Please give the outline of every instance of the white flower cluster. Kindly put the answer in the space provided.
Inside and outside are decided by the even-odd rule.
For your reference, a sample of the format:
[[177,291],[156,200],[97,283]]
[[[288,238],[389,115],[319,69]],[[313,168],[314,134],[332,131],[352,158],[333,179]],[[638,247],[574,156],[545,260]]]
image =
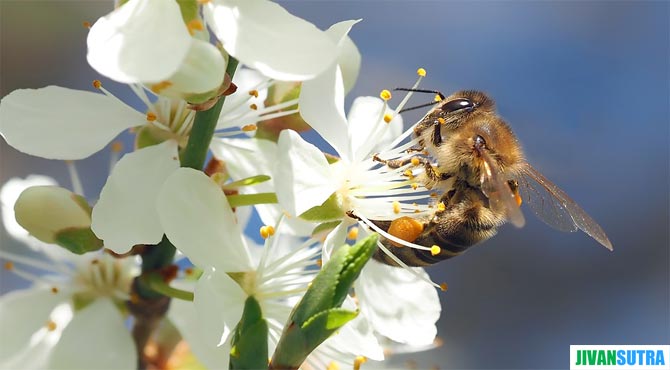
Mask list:
[[[127,321],[131,316],[125,302],[134,300],[133,280],[142,274],[142,250],[160,247],[165,236],[177,249],[177,265],[191,264],[166,280],[175,291],[193,292],[193,300],[172,299],[166,318],[199,361],[209,368],[228,368],[232,332],[240,320],[247,296],[255,296],[269,325],[268,353],[272,353],[292,309],[336,248],[371,233],[350,215],[373,220],[388,220],[425,210],[427,192],[412,186],[401,169],[392,169],[372,161],[375,153],[396,155],[406,148],[398,145],[411,131],[402,132],[402,118],[382,98],[358,97],[345,116],[343,98],[355,82],[360,65],[360,54],[347,34],[358,21],[342,21],[323,31],[266,0],[213,0],[209,1],[129,0],[93,24],[88,35],[88,63],[103,76],[127,84],[146,106],[144,112],[131,108],[94,81],[95,93],[54,86],[11,92],[0,103],[0,133],[10,146],[30,155],[66,161],[75,176],[73,160],[83,159],[105,148],[119,134],[129,129],[136,134],[135,150],[113,160],[110,175],[91,209],[76,226],[90,229],[105,248],[75,254],[53,245],[54,241],[71,243],[61,231],[67,226],[67,219],[41,237],[19,220],[31,235],[15,222],[15,215],[30,201],[24,188],[57,185],[52,180],[38,176],[8,181],[2,189],[2,217],[7,231],[32,249],[32,257],[2,249],[0,253],[6,268],[33,283],[29,289],[13,291],[0,297],[0,368],[135,368],[138,354]],[[383,361],[388,340],[415,348],[432,345],[441,308],[434,285],[421,268],[394,268],[371,260],[361,273],[343,307],[359,311],[359,315],[317,348],[302,366],[307,369],[358,368],[365,359]],[[197,111],[208,107],[225,98],[209,147],[218,168],[202,171],[184,167],[181,159],[197,122]],[[265,123],[297,114],[336,151],[330,156],[301,137],[290,124],[272,140],[250,135]],[[60,205],[84,191],[74,176],[74,192],[52,201],[51,195],[40,198],[38,212],[30,212],[24,219],[58,214]],[[262,219],[264,245],[259,245],[245,232],[252,210]],[[276,98],[283,86],[299,87],[294,96]],[[240,63],[232,78],[233,90],[226,69],[233,60]],[[115,157],[120,156],[118,143],[111,144]]]

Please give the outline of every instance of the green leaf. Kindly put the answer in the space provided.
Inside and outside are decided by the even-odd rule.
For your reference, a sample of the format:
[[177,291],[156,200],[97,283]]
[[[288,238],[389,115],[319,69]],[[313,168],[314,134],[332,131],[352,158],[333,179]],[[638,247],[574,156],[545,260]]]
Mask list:
[[56,232],[54,236],[55,242],[58,245],[65,248],[71,252],[81,255],[87,252],[99,250],[103,247],[103,241],[97,238],[90,228],[68,228]]
[[258,302],[253,296],[249,296],[246,301],[242,317],[235,329],[233,335],[231,342],[230,362],[229,369],[260,369],[267,368],[268,364],[268,326],[266,321],[262,316],[261,308]]
[[323,232],[330,231],[336,227],[342,222],[339,220],[335,221],[331,221],[322,223],[317,226],[312,230],[311,235],[313,237]]
[[356,316],[358,312],[353,312],[340,308],[353,284],[364,266],[374,253],[377,247],[378,235],[373,233],[353,246],[345,245],[336,250],[313,281],[311,285],[292,313],[279,341],[270,366],[273,369],[297,369],[314,349],[333,333]]
[[314,221],[318,222],[331,221],[343,218],[344,212],[341,207],[336,194],[334,193],[325,201],[321,205],[310,208],[299,216],[302,219],[309,221]]

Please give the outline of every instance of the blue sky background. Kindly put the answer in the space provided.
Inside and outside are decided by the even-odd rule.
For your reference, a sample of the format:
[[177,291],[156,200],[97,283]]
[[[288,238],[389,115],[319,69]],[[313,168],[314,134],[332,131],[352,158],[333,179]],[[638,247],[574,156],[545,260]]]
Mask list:
[[[450,291],[441,294],[443,313],[438,325],[444,345],[428,352],[393,359],[395,366],[405,367],[409,359],[422,369],[436,365],[443,369],[567,368],[570,344],[670,344],[669,207],[670,45],[669,2],[510,2],[290,1],[281,3],[293,13],[311,21],[323,29],[340,20],[362,18],[350,34],[362,53],[363,63],[358,83],[347,99],[362,95],[377,95],[381,89],[413,84],[418,66],[429,71],[422,87],[439,89],[447,95],[459,89],[479,89],[489,93],[522,142],[530,163],[562,188],[601,224],[615,246],[611,253],[583,233],[565,234],[545,226],[526,209],[527,225],[520,230],[505,225],[498,236],[460,256],[429,269],[435,281],[447,281]],[[38,87],[53,84],[86,90],[97,76],[85,62],[85,20],[93,21],[108,11],[110,3],[89,1],[9,2],[0,2],[0,96],[18,88]],[[0,140],[0,181],[36,172],[51,175],[68,187],[64,164],[21,155]],[[107,149],[77,164],[89,195],[97,193],[105,181],[109,153]],[[3,290],[26,283],[3,271],[0,275]],[[103,80],[106,87],[121,96],[130,93],[125,87]],[[2,232],[3,247],[17,248]],[[408,124],[419,118],[422,112],[404,117]]]

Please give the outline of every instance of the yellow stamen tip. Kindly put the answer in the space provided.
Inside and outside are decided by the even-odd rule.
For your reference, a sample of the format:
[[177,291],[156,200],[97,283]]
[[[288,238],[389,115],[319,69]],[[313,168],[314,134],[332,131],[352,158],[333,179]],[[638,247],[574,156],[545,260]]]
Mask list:
[[393,212],[396,214],[400,213],[401,209],[400,204],[398,201],[393,201],[392,205],[393,207]]
[[438,102],[442,101],[442,97],[438,94],[436,94],[434,98],[434,101]]
[[448,287],[446,283],[444,282],[440,284],[440,289],[443,291],[447,291]]
[[4,263],[4,269],[8,270],[12,270],[14,267],[14,266],[13,262],[9,261],[8,261]]
[[185,269],[184,268],[184,273],[189,276],[193,275],[194,271],[193,268],[189,267]]
[[412,171],[408,169],[408,171],[407,169],[404,173],[403,172],[404,176],[409,177],[413,177],[413,173]]
[[418,188],[419,184],[417,183],[412,183],[411,186],[413,190],[416,190]]
[[426,70],[423,68],[418,68],[417,73],[420,77],[425,77],[426,75]]
[[152,122],[156,120],[157,119],[157,115],[155,113],[151,112],[147,112],[146,117],[147,121]]
[[414,158],[411,158],[411,164],[414,166],[418,166],[420,164],[420,160],[416,157],[412,157]]
[[94,88],[99,89],[102,87],[102,84],[100,80],[93,80],[92,84]]
[[355,370],[360,370],[362,363],[363,365],[366,361],[367,363],[367,358],[363,356],[357,356],[354,361],[353,368]]
[[194,19],[190,21],[186,24],[188,31],[192,36],[195,32],[196,31],[200,31],[204,30],[204,26],[202,22],[198,19]]
[[384,122],[389,123],[393,120],[393,115],[389,113],[386,113],[383,118],[384,120]]
[[88,29],[92,28],[91,27],[91,23],[87,21],[85,21],[82,23],[83,27],[84,27]]
[[46,324],[46,329],[51,332],[55,331],[57,327],[57,324],[53,321],[49,320]]
[[318,267],[322,267],[323,263],[322,259],[318,259],[316,260],[316,264]]
[[260,234],[263,239],[266,239],[273,235],[275,231],[273,226],[262,226],[260,229]]
[[259,94],[258,90],[251,90],[247,93],[251,96],[253,96],[257,98],[259,95]]
[[446,207],[444,203],[443,202],[439,202],[437,205],[437,210],[441,212],[445,211],[446,209]]
[[250,125],[246,125],[241,128],[243,132],[249,132],[257,130],[257,126],[254,124],[248,124]]
[[431,251],[431,255],[434,256],[440,254],[441,250],[441,248],[439,246],[435,245],[433,245],[430,250]]
[[386,90],[382,90],[380,94],[381,99],[385,100],[386,101],[390,100],[392,97],[391,93],[390,91],[385,89]]
[[431,192],[429,196],[433,198],[437,197],[439,195],[435,192]]
[[440,117],[439,116],[438,121],[439,123],[443,125],[447,122],[446,121],[444,118]]
[[258,106],[255,104],[251,104],[249,107],[251,108],[249,109],[256,110],[258,109]]
[[123,149],[123,143],[120,141],[113,141],[111,145],[111,151],[117,153],[121,152]]
[[340,368],[339,364],[336,362],[332,361],[327,365],[326,370],[339,370]]
[[357,227],[351,227],[353,228],[349,229],[347,236],[347,239],[352,240],[356,240],[358,236],[359,230]]
[[51,288],[51,292],[54,294],[56,294],[60,291],[59,290],[58,288],[54,286],[54,287]]
[[156,84],[150,86],[150,90],[155,93],[159,94],[164,90],[172,86],[172,82],[168,81],[163,81]]

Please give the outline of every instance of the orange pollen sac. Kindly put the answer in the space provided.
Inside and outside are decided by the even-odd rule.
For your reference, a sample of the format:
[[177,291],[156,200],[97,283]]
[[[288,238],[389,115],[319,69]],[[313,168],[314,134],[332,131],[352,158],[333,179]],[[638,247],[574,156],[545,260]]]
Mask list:
[[354,361],[353,368],[355,370],[360,370],[362,363],[363,365],[366,361],[367,363],[367,358],[363,356],[357,356]]
[[59,290],[58,288],[54,286],[54,287],[51,288],[51,292],[54,294],[56,294],[60,291]]
[[251,110],[257,110],[258,108],[259,107],[255,104],[252,104],[249,106]]
[[418,68],[417,71],[417,75],[421,77],[425,77],[427,72],[426,71],[424,68]]
[[147,121],[151,122],[156,121],[157,117],[157,115],[155,113],[151,112],[147,112],[146,117]]
[[393,119],[393,115],[389,113],[386,113],[383,118],[384,122],[386,123],[390,123]]
[[323,262],[322,259],[318,259],[316,260],[316,264],[318,267],[322,267]]
[[356,240],[358,236],[359,230],[357,227],[353,227],[348,231],[347,238],[347,239],[352,240]]
[[413,166],[417,166],[421,163],[420,162],[419,158],[415,157],[414,157],[412,158],[411,159],[411,163]]
[[274,234],[275,231],[273,226],[262,226],[260,229],[260,234],[263,239],[266,239]]
[[258,90],[251,90],[247,93],[251,96],[253,96],[257,98],[259,95],[259,94]]
[[416,190],[418,188],[419,184],[417,183],[412,183],[411,186],[413,190]]
[[400,213],[401,209],[400,207],[400,203],[397,201],[392,202],[393,212],[396,214]]
[[189,268],[184,269],[184,272],[185,274],[190,276],[193,275],[194,271],[193,268],[189,267]]
[[[412,242],[416,240],[423,231],[424,227],[422,223],[408,216],[404,216],[399,218],[392,221],[388,229],[389,234],[408,242]],[[403,247],[403,245],[394,241],[390,241],[394,246],[399,247]]]
[[8,270],[12,270],[14,267],[14,266],[13,262],[9,261],[8,261],[4,263],[4,269]]
[[99,89],[103,86],[102,85],[101,81],[97,80],[93,80],[92,84],[94,88]]
[[52,332],[57,329],[57,325],[54,321],[50,320],[48,322],[47,320],[46,326],[47,330]]
[[390,91],[385,89],[386,90],[382,90],[379,97],[385,101],[391,100],[392,96]]
[[431,251],[431,255],[434,256],[440,254],[441,250],[441,248],[439,246],[435,245],[433,245],[430,250]]
[[190,21],[189,21],[186,26],[190,34],[192,35],[197,31],[201,31],[205,28],[204,27],[203,23],[198,19],[194,19]]
[[254,124],[249,124],[242,127],[241,130],[245,132],[249,132],[257,130],[257,126]]
[[438,121],[439,123],[443,125],[447,122],[446,121],[444,118],[440,117],[439,116]]
[[448,287],[447,283],[445,282],[444,282],[440,284],[440,289],[443,291],[447,291]]
[[404,176],[412,178],[413,177],[413,173],[412,171],[408,169],[408,171],[407,169],[404,173],[403,172]]
[[111,145],[111,150],[114,152],[118,153],[122,151],[123,149],[123,143],[120,141],[114,141]]
[[444,203],[443,202],[439,202],[437,205],[437,210],[441,212],[445,211],[446,209],[446,207]]
[[91,27],[91,23],[87,21],[84,21],[82,24],[84,25],[82,26],[88,29],[92,28]]
[[150,86],[150,90],[155,93],[158,94],[162,91],[168,88],[173,85],[170,81],[163,81],[156,84]]

